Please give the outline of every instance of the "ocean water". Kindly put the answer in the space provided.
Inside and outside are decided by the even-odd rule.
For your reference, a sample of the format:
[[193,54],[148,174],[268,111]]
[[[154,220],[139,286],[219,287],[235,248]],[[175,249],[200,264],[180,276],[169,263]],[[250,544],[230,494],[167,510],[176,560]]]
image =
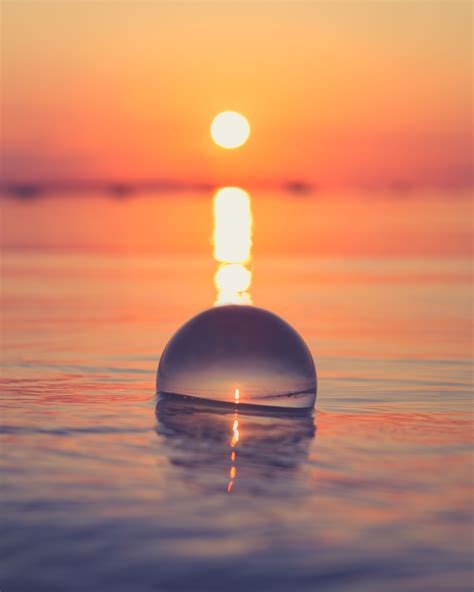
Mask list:
[[142,592],[246,590],[257,591],[462,591],[472,589],[473,514],[472,479],[472,207],[469,196],[437,195],[300,196],[252,194],[253,236],[251,298],[256,305],[272,310],[290,322],[306,340],[318,368],[318,393],[315,413],[298,416],[155,400],[155,376],[160,355],[169,338],[189,317],[213,305],[216,296],[213,278],[217,264],[212,257],[212,195],[136,195],[126,199],[95,195],[54,195],[25,200],[2,197],[2,392],[0,401],[1,535],[0,587],[2,591]]

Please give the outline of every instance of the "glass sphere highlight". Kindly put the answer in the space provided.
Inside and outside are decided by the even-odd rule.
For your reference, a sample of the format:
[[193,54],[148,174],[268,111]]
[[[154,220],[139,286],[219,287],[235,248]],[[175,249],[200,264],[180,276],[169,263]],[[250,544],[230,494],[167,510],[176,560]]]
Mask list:
[[182,326],[170,340],[161,357],[157,374],[157,393],[180,395],[222,403],[303,409],[313,408],[316,399],[317,385],[315,365],[309,349],[299,334],[286,322],[275,314],[254,306],[226,305],[212,308],[197,315]]

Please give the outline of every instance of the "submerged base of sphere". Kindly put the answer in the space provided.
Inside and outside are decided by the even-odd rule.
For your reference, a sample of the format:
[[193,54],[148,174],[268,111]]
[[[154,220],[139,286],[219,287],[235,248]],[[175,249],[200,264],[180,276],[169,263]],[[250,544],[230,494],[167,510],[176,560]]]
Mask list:
[[157,376],[157,392],[210,400],[223,403],[304,409],[314,407],[317,387],[315,366],[310,351],[301,337],[290,325],[274,314],[254,306],[227,305],[210,309],[191,319],[171,338],[160,359]]

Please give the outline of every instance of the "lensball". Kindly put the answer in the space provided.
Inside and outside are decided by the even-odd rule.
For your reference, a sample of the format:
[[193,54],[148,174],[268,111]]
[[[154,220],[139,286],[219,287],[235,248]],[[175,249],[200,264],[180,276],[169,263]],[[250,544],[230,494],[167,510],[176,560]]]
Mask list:
[[221,403],[304,409],[312,408],[315,404],[317,389],[316,369],[311,353],[300,335],[285,321],[271,312],[253,306],[235,305],[225,305],[206,310],[191,319],[180,328],[169,341],[160,359],[157,375],[157,393],[178,395],[208,400]]

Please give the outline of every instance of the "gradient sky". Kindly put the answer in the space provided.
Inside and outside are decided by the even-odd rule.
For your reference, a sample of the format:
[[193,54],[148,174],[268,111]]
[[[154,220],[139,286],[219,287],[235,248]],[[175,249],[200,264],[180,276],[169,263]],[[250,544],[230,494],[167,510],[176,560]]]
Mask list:
[[[470,2],[397,1],[393,2],[274,2],[42,1],[6,1],[2,5],[2,122],[3,178],[11,180],[116,178],[121,179],[160,178],[242,184],[295,179],[332,187],[369,187],[404,183],[420,186],[462,187],[469,184],[472,153],[471,70],[472,9]],[[246,146],[233,152],[213,146],[208,129],[214,115],[228,108],[244,113],[251,123],[252,135]]]

